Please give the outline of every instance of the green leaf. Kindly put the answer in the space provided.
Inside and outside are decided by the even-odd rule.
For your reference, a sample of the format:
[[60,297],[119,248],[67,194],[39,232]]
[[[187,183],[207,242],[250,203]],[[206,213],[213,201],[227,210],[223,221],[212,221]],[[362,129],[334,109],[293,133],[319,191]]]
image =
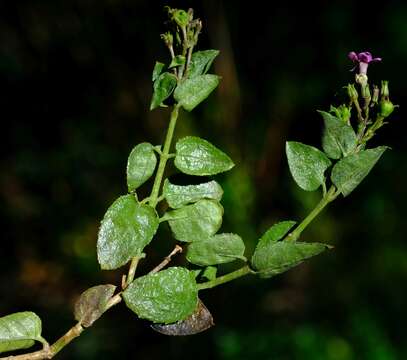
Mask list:
[[151,327],[156,331],[160,333],[165,335],[176,336],[180,336],[191,335],[199,333],[206,330],[214,325],[213,318],[209,311],[202,302],[202,301],[198,299],[197,307],[194,312],[190,315],[184,320],[179,321],[174,324],[163,325],[161,324],[153,324]]
[[171,95],[175,88],[177,84],[177,80],[176,75],[165,72],[158,77],[154,83],[153,87],[154,91],[150,106],[150,111],[158,107]]
[[213,90],[218,86],[220,77],[210,74],[201,75],[191,78],[189,78],[180,83],[175,90],[174,95],[175,100],[186,110],[189,111],[193,110],[195,107],[208,97]]
[[235,234],[226,233],[224,234],[218,234],[202,240],[191,243],[188,247],[186,258],[190,263],[201,266],[213,265],[231,262],[237,259],[240,259],[246,262],[246,258],[243,255],[245,250],[245,246],[241,237]]
[[188,204],[193,203],[199,200],[204,199],[208,199],[220,201],[223,195],[223,191],[220,185],[216,181],[212,181],[196,185],[188,185],[184,186],[171,184],[167,178],[164,183],[163,190],[163,194],[168,204],[171,208],[176,209]]
[[147,205],[143,205],[138,203],[133,195],[126,195],[118,198],[110,207],[107,211],[101,223],[98,236],[97,247],[98,260],[102,268],[107,270],[116,269],[126,264],[132,258],[136,256],[140,256],[144,248],[152,239],[157,230],[159,223],[158,217],[154,209]]
[[286,241],[270,241],[262,246],[258,250],[257,247],[251,261],[254,268],[258,273],[259,276],[263,278],[268,278],[286,271],[300,264],[305,260],[322,252],[329,246],[321,243],[310,243]]
[[82,293],[80,297],[77,301],[75,305],[74,311],[75,319],[80,322],[82,326],[87,327],[91,326],[102,314],[106,311],[108,302],[112,297],[115,291],[116,286],[108,284],[106,285],[99,285],[88,289]]
[[362,151],[344,158],[335,164],[332,170],[331,180],[344,196],[349,195],[360,183],[368,174],[387,148],[386,146],[380,146],[375,148]]
[[9,315],[0,318],[0,353],[20,349],[25,349],[30,347],[34,344],[35,340],[42,342],[46,341],[41,336],[42,327],[41,320],[34,312],[20,312]]
[[271,242],[275,242],[283,238],[288,232],[296,223],[295,221],[284,221],[273,225],[273,226],[268,229],[260,239],[257,245],[255,252],[255,254],[261,252],[261,249],[268,245]]
[[347,156],[356,150],[357,142],[357,137],[352,127],[339,118],[328,113],[323,111],[319,111],[323,118],[325,125],[322,140],[322,146],[324,151],[330,158],[334,159],[338,159],[343,156]]
[[174,210],[168,212],[164,215],[164,219],[167,220],[175,238],[180,241],[188,242],[199,241],[213,235],[218,231],[222,224],[223,208],[218,202],[210,200],[201,200],[196,203]]
[[138,146],[134,147],[129,156],[127,164],[127,183],[129,192],[132,192],[140,186],[151,177],[154,172],[157,163],[157,159],[154,150],[153,145],[147,142],[136,145]]
[[331,164],[331,162],[324,153],[314,147],[297,142],[292,141],[286,143],[286,153],[291,174],[298,185],[303,189],[307,191],[313,191],[319,188],[324,182],[324,173]]
[[180,55],[176,55],[172,60],[169,66],[169,68],[171,68],[185,64],[185,56]]
[[127,306],[141,318],[150,320],[155,323],[173,323],[184,319],[194,312],[198,302],[198,292],[194,273],[182,267],[171,267],[154,274],[149,274],[135,279],[123,293],[123,297]]
[[191,175],[198,175],[202,176],[207,175],[214,175],[231,169],[234,165],[233,161],[223,152],[207,141],[198,137],[188,136],[179,140],[176,144],[176,155],[174,164],[181,172]]
[[202,277],[205,278],[210,281],[216,279],[217,271],[217,267],[215,266],[207,266],[204,270],[202,274]]
[[207,73],[212,63],[219,53],[219,50],[206,50],[202,51],[197,51],[192,54],[191,61],[189,67],[188,76],[191,78],[202,75]]
[[155,82],[161,73],[163,69],[165,66],[166,65],[160,62],[156,62],[153,70],[152,77],[152,81]]

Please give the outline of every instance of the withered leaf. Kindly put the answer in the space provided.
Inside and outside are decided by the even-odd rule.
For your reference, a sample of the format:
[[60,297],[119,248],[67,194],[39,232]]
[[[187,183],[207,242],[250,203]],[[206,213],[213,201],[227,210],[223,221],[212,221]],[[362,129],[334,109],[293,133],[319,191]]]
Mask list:
[[113,285],[108,284],[106,285],[100,285],[90,288],[83,292],[77,302],[76,301],[74,312],[76,320],[81,322],[84,327],[89,327],[103,314],[106,309],[107,304],[113,295],[116,288],[117,287]]
[[208,329],[214,325],[213,318],[209,311],[199,298],[196,310],[188,317],[184,320],[171,324],[166,325],[158,324],[154,324],[150,326],[155,330],[160,333],[165,335],[176,336],[180,336],[193,335],[204,331]]

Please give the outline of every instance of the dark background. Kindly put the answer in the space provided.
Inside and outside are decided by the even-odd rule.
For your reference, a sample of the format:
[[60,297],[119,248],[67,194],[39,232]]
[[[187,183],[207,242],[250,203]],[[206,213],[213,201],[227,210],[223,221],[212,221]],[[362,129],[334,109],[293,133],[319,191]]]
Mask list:
[[[220,88],[191,114],[183,112],[175,136],[194,134],[205,138],[228,152],[238,165],[230,172],[217,178],[224,188],[225,219],[223,229],[243,235],[250,255],[260,234],[276,220],[301,219],[316,203],[320,194],[301,191],[290,177],[284,153],[284,142],[288,139],[319,146],[322,123],[316,109],[326,109],[343,99],[343,86],[354,80],[347,52],[369,50],[384,61],[368,68],[372,82],[389,79],[392,102],[405,104],[405,65],[407,61],[407,3],[387,0],[378,5],[361,1],[297,2],[177,1],[79,0],[6,1],[0,2],[0,96],[1,134],[0,191],[1,230],[0,315],[26,310],[35,311],[43,320],[43,335],[52,342],[74,324],[71,312],[76,297],[89,286],[110,282],[119,283],[121,272],[100,272],[96,259],[95,247],[99,222],[111,202],[126,191],[125,168],[129,151],[139,142],[161,143],[168,120],[168,110],[148,111],[151,94],[151,73],[155,60],[168,61],[168,54],[158,35],[166,30],[163,6],[184,7],[193,6],[204,23],[199,49],[214,48],[222,50],[212,70],[223,78]],[[366,180],[347,199],[340,198],[306,230],[302,240],[325,242],[334,245],[335,249],[271,280],[242,279],[201,294],[215,318],[216,326],[203,334],[178,339],[157,334],[122,305],[113,309],[60,354],[59,359],[283,359],[384,360],[407,358],[406,311],[407,252],[404,230],[407,175],[404,106],[399,108],[371,144],[391,146]],[[149,258],[140,263],[140,275],[152,268],[174,245],[165,229],[148,249]]]

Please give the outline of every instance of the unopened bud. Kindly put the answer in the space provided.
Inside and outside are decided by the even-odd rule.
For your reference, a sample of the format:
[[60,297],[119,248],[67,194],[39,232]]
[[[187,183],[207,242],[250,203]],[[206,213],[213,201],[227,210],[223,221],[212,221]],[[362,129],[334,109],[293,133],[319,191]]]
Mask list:
[[368,85],[364,85],[366,86],[362,86],[361,90],[362,96],[364,99],[368,99],[370,102],[371,96],[370,90]]
[[348,84],[347,89],[348,95],[352,102],[353,100],[353,102],[357,101],[358,97],[358,93],[354,85],[352,84]]
[[343,121],[344,122],[348,124],[351,116],[351,108],[347,107],[347,106],[342,104],[338,107],[337,108],[331,105],[330,110],[331,113],[335,114],[335,116]]
[[186,27],[188,24],[190,20],[190,14],[183,10],[175,10],[172,14],[172,19],[182,28]]
[[382,81],[381,84],[381,95],[382,99],[388,99],[389,97],[389,92],[388,81]]
[[170,32],[166,32],[168,33],[161,34],[161,38],[165,43],[167,47],[172,47],[173,43],[173,36]]
[[377,85],[374,85],[373,90],[372,103],[371,107],[373,104],[377,104],[379,100],[379,89]]
[[339,116],[345,123],[349,123],[351,115],[351,108],[348,107],[344,105],[340,105],[337,109],[339,114]]
[[360,73],[355,75],[355,81],[363,87],[367,85],[368,81],[368,77],[367,77],[366,73]]

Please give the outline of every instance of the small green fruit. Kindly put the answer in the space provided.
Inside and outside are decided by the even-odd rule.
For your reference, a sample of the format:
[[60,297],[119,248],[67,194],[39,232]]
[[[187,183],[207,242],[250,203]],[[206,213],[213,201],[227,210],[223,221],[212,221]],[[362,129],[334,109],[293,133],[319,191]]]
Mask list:
[[394,110],[395,107],[390,100],[382,100],[380,103],[380,115],[384,118],[388,117]]

